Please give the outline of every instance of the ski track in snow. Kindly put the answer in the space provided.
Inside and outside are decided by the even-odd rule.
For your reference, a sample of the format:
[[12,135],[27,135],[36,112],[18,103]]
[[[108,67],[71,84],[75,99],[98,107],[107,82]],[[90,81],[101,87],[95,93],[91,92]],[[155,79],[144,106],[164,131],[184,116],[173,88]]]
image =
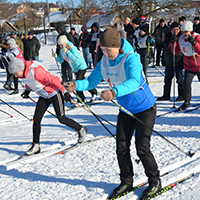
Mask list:
[[[1,102],[0,103],[0,108],[14,116],[13,119],[0,111],[0,124],[1,128],[0,141],[0,200],[14,200],[18,199],[23,200],[50,200],[54,199],[59,200],[105,200],[112,191],[119,183],[119,172],[116,155],[115,142],[114,138],[106,138],[82,147],[78,147],[64,154],[51,156],[47,158],[42,159],[30,164],[26,164],[8,171],[2,163],[23,154],[30,144],[32,140],[32,122],[28,120]],[[198,200],[200,195],[199,187],[200,177],[200,158],[180,166],[184,163],[186,156],[181,152],[154,133],[153,134],[151,144],[152,151],[157,161],[161,172],[181,166],[162,178],[162,185],[164,186],[192,172],[196,172],[193,177],[161,195],[154,200]],[[190,113],[172,113],[156,119],[154,129],[186,152],[191,151],[196,152],[195,158],[200,150],[200,138],[199,134],[200,130],[199,120],[200,108]],[[60,124],[56,118],[50,114],[46,112],[42,121],[41,144],[41,149],[50,148],[54,145],[69,145],[77,141],[77,134],[72,130]],[[88,127],[88,132],[86,140],[102,136],[110,135],[99,122],[88,112],[81,108],[65,112],[67,116]],[[27,99],[22,99],[20,95],[24,89],[19,85],[19,94],[8,96],[9,92],[5,91],[0,82],[0,94],[2,99],[31,119],[34,113],[35,103]],[[110,103],[103,103],[89,107],[93,112],[116,125],[118,108]],[[55,45],[42,45],[40,52],[40,58],[52,74],[60,76],[55,60],[51,56],[51,48],[55,49]],[[134,143],[134,137],[132,138],[131,152],[134,168],[134,186],[147,180],[141,163],[137,164],[133,161],[137,158]],[[195,76],[192,86],[192,99],[191,104],[200,103],[200,99],[199,82]],[[172,109],[173,104],[172,97],[170,101],[157,102],[157,114],[162,114]],[[165,79],[155,68],[148,68],[148,75],[149,81],[156,81]],[[156,98],[163,94],[163,82],[149,84],[152,91]],[[125,196],[120,198],[120,200],[137,200],[145,187],[143,187]],[[6,72],[0,68],[0,81],[5,82]],[[97,87],[100,92],[108,87],[106,83],[102,82]],[[104,122],[104,123],[114,135],[116,128]],[[37,95],[32,92],[29,96],[37,101]],[[90,99],[90,92],[85,92],[86,97]],[[183,102],[177,102],[176,107],[180,106]],[[55,113],[51,106],[48,110]],[[87,70],[87,75],[92,71]],[[177,95],[177,85],[176,87],[176,97]],[[164,71],[163,67],[159,68]]]

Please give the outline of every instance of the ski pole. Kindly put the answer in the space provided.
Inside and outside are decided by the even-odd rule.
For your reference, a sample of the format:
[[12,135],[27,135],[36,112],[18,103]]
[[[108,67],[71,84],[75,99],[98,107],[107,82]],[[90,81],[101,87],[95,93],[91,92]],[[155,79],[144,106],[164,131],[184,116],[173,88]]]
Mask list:
[[[113,124],[107,120],[102,117],[98,115],[96,115],[97,117],[106,122],[114,127],[115,127],[117,126]],[[80,106],[79,104],[72,100],[71,101],[71,102],[78,106],[82,108],[88,112],[92,113],[89,111],[89,110],[84,107]]]
[[88,111],[99,121],[104,128],[108,131],[110,135],[116,139],[115,137],[110,131],[102,122],[94,112],[86,105],[78,95],[74,92],[73,92],[78,99],[85,107],[85,109],[86,107]]
[[191,157],[196,153],[193,153],[190,151],[186,153],[186,152],[177,146],[167,139],[162,135],[158,132],[156,131],[152,128],[148,126],[142,121],[133,114],[117,103],[112,100],[110,101],[117,106],[122,110],[128,114],[128,115],[132,117],[145,126],[154,132],[163,139],[165,140],[176,148],[183,153],[190,157]]
[[30,119],[22,113],[16,109],[6,102],[1,99],[0,100],[1,101],[5,104],[7,105],[14,110],[24,117],[30,121],[33,121],[33,119]]
[[[55,61],[58,69],[61,75],[62,78],[62,75],[61,70],[57,61],[55,57]],[[54,50],[52,48],[52,53],[54,53]]]
[[8,113],[0,109],[0,111],[8,115],[12,118],[13,118],[13,115],[11,115]]
[[174,78],[173,83],[173,108],[177,108],[175,106],[175,43],[173,43],[173,73],[174,75],[173,80]]
[[[48,110],[45,110],[53,116],[57,118],[57,116]],[[38,103],[31,98],[31,97],[28,97],[29,99],[35,103]]]

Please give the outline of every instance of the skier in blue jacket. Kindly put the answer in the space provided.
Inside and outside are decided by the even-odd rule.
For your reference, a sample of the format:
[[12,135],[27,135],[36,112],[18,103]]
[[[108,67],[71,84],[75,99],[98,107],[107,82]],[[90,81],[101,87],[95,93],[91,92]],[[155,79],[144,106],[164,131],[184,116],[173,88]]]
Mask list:
[[[60,47],[60,51],[58,55],[57,54],[57,53],[53,51],[52,54],[52,56],[60,63],[64,63],[62,62],[67,61],[70,65],[72,69],[75,74],[76,78],[76,80],[81,80],[85,78],[84,76],[86,72],[87,66],[83,58],[80,54],[76,47],[69,41],[65,35],[61,35],[63,36],[60,36],[57,42]],[[88,91],[91,93],[92,97],[91,101],[95,99],[97,95],[97,91],[95,87],[93,88],[92,88]],[[83,102],[84,100],[85,102],[85,97],[82,91],[78,91],[77,93]],[[64,85],[67,83],[63,83]]]
[[131,190],[133,186],[133,168],[131,160],[130,149],[131,141],[134,130],[135,132],[135,142],[137,153],[145,169],[145,173],[148,178],[149,185],[143,193],[142,200],[153,194],[156,194],[161,188],[161,182],[158,167],[150,148],[150,139],[153,131],[148,128],[149,127],[153,128],[156,117],[156,110],[155,99],[147,83],[143,74],[139,55],[133,51],[133,47],[125,39],[121,38],[119,32],[113,28],[109,28],[103,32],[100,38],[100,45],[104,55],[88,78],[81,81],[72,82],[68,82],[67,87],[68,92],[88,90],[94,87],[103,79],[107,81],[110,87],[111,88],[102,92],[101,96],[105,101],[109,101],[116,97],[118,103],[133,114],[148,126],[145,126],[129,115],[122,110],[119,111],[117,124],[116,139],[117,157],[120,170],[120,175],[121,183],[118,187],[114,189],[109,199],[114,199]]

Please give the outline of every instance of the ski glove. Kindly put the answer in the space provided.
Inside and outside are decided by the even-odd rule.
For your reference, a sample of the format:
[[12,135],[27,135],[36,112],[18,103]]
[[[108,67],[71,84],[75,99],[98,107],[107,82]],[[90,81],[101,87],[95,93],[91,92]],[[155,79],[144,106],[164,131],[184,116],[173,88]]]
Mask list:
[[30,97],[29,96],[30,91],[29,90],[25,90],[21,95],[21,97],[26,99]]
[[194,37],[188,36],[187,41],[191,43],[193,45],[197,44],[196,43],[196,40],[193,38]]
[[106,90],[102,92],[101,97],[103,100],[108,101],[112,100],[112,97],[113,99],[116,95],[117,94],[113,91],[115,90],[110,89],[112,90]]
[[67,102],[68,102],[72,99],[73,101],[73,98],[67,91],[64,95],[66,103]]
[[66,90],[70,93],[75,91],[76,87],[76,82],[70,81],[68,83],[67,81],[67,86],[65,86]]
[[52,57],[56,58],[57,57],[57,53],[55,51],[54,52],[52,48]]
[[172,35],[170,39],[171,44],[172,43],[175,43],[178,39],[179,38],[175,35]]

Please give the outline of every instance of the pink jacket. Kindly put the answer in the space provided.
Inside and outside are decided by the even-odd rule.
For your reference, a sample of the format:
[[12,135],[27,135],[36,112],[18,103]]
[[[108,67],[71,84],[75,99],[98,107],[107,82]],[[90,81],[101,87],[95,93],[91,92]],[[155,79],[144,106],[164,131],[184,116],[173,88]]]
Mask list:
[[[194,72],[197,72],[197,67],[195,61],[196,58],[196,61],[198,66],[199,72],[200,70],[200,35],[194,32],[193,32],[191,36],[196,40],[196,43],[197,44],[193,45],[186,40],[184,38],[182,34],[175,43],[175,53],[179,53],[181,51],[183,52],[184,56],[183,55],[184,69],[186,70]],[[173,53],[173,45],[171,42],[171,49]],[[194,57],[195,54],[195,58]]]
[[25,79],[26,85],[26,89],[32,90],[34,91],[40,96],[44,98],[50,98],[56,94],[57,94],[58,91],[61,91],[62,93],[66,93],[66,89],[64,87],[61,83],[61,80],[57,77],[49,73],[47,69],[38,62],[36,61],[25,61],[25,69],[23,77],[21,77],[19,78]]

